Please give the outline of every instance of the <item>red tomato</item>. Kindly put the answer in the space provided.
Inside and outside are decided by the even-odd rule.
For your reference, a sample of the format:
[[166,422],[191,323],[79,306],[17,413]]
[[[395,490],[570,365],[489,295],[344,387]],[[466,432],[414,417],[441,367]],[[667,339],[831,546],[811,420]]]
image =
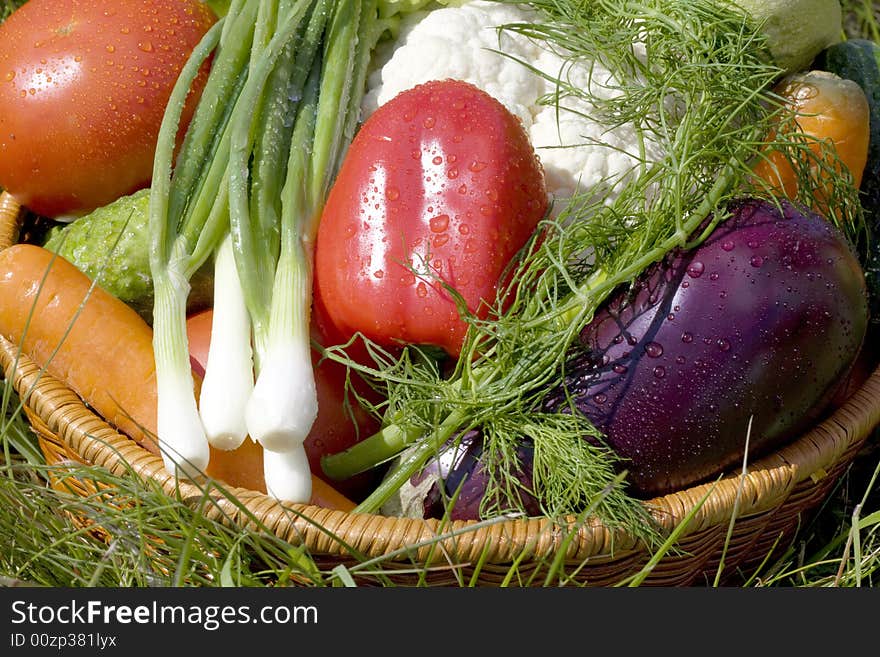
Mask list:
[[[34,212],[52,217],[80,215],[149,184],[158,131],[171,90],[190,52],[217,18],[200,0],[30,0],[0,25],[0,185]],[[187,124],[208,74],[206,66],[193,88],[183,120]]]
[[542,169],[522,125],[502,104],[475,86],[454,79],[425,83],[399,94],[369,117],[355,137],[327,199],[318,230],[315,258],[315,294],[321,312],[343,340],[359,331],[375,342],[391,347],[402,342],[437,345],[457,357],[467,329],[453,297],[443,284],[453,288],[476,316],[484,317],[496,299],[500,276],[516,252],[525,244],[546,212],[548,202]]
[[[352,408],[346,408],[345,367],[334,361],[324,360],[317,364],[317,354],[314,360],[317,365],[315,371],[318,400],[318,415],[305,444],[312,471],[321,476],[320,460],[323,455],[342,451],[378,430],[380,424],[351,398],[347,400]],[[224,481],[228,484],[265,492],[262,470],[262,448],[251,440],[246,440],[239,449],[231,451],[212,450],[208,474]],[[187,321],[187,334],[194,373],[202,378],[208,354],[213,314],[210,309],[191,315]],[[334,488],[354,499],[372,487],[376,473],[364,473],[343,482],[331,482]],[[360,389],[360,394],[369,394],[367,390]]]

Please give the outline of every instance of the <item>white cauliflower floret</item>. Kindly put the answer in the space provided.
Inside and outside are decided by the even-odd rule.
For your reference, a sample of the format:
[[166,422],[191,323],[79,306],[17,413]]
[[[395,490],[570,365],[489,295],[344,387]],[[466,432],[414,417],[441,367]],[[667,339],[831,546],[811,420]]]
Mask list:
[[[549,194],[556,215],[564,208],[566,200],[578,191],[597,191],[613,199],[614,191],[641,162],[642,145],[635,127],[626,125],[611,129],[598,118],[594,107],[583,99],[563,95],[558,103],[541,104],[541,97],[555,92],[554,78],[562,77],[576,88],[589,89],[597,97],[608,98],[617,92],[612,74],[597,63],[574,65],[524,36],[508,31],[501,32],[500,43],[498,26],[533,21],[536,13],[525,7],[482,0],[473,0],[457,7],[446,7],[407,16],[402,22],[399,38],[377,57],[377,68],[370,76],[363,106],[364,117],[402,91],[430,80],[453,78],[470,82],[496,98],[520,119],[543,165]],[[660,149],[656,144],[646,143],[645,155],[648,159],[660,157]],[[550,80],[532,70],[529,65],[543,72]]]
[[[598,117],[594,106],[582,98],[569,96],[560,99],[558,105],[543,105],[528,128],[530,139],[542,161],[548,188],[560,210],[565,200],[579,191],[592,191],[602,194],[609,200],[614,197],[614,190],[626,181],[641,163],[639,134],[634,127],[627,125],[610,128]],[[595,62],[589,66],[568,64],[559,56],[548,51],[543,53],[536,64],[536,68],[553,75],[562,77],[574,88],[584,89],[589,88],[595,97],[608,99],[618,94],[614,77],[606,68]],[[660,150],[655,144],[645,143],[645,158],[660,157]]]
[[534,13],[515,6],[478,0],[456,7],[445,7],[429,12],[418,12],[408,15],[402,20],[398,37],[391,46],[391,52],[377,54],[378,61],[389,60],[371,75],[363,104],[366,116],[402,91],[430,80],[452,78],[467,81],[482,89],[500,101],[526,124],[532,123],[533,101],[545,90],[541,78],[525,67],[491,50],[501,50],[532,62],[543,50],[524,37],[505,31],[499,35],[497,25],[528,20]]

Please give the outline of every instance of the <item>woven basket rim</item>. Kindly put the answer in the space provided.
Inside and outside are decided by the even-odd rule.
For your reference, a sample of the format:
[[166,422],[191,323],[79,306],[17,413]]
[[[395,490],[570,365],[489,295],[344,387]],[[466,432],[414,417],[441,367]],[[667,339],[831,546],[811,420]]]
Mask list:
[[[237,503],[218,491],[206,513],[218,520],[245,528],[263,527],[280,538],[303,544],[316,554],[378,557],[400,553],[423,562],[439,550],[449,558],[504,564],[522,557],[525,550],[535,558],[551,556],[564,546],[567,560],[615,558],[645,550],[638,538],[589,518],[584,522],[569,518],[570,526],[548,518],[508,518],[493,522],[426,520],[370,514],[357,514],[305,504],[284,504],[263,493],[241,488],[229,488]],[[821,480],[837,463],[853,454],[880,421],[880,365],[850,397],[822,421],[794,441],[749,465],[745,474],[730,472],[719,479],[644,501],[662,533],[677,531],[680,539],[711,528],[772,510],[782,504],[800,483]],[[142,448],[89,409],[74,392],[45,372],[5,338],[0,337],[0,366],[23,400],[30,423],[43,440],[57,443],[56,449],[87,464],[102,466],[117,474],[129,473],[158,484],[165,491],[204,505],[204,489],[197,483],[176,480],[165,468],[162,459]],[[0,195],[0,251],[17,242],[23,208],[4,191]],[[686,529],[678,526],[692,514]]]

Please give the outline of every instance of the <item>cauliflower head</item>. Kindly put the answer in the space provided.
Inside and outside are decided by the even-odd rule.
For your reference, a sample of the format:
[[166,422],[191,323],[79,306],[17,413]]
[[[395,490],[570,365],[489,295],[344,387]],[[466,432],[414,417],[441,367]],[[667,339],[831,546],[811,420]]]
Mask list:
[[631,125],[609,128],[598,116],[594,106],[582,98],[564,94],[556,96],[558,78],[577,88],[588,89],[597,97],[608,97],[615,94],[615,80],[609,71],[596,62],[573,62],[516,32],[498,29],[502,25],[535,21],[536,13],[528,7],[482,0],[472,0],[459,6],[451,6],[413,13],[403,18],[397,39],[382,46],[377,54],[375,68],[370,74],[362,107],[364,118],[402,91],[433,79],[455,78],[474,84],[500,101],[521,121],[542,163],[554,214],[558,215],[572,196],[579,192],[599,192],[609,201],[645,159],[660,158],[662,149],[648,141]]

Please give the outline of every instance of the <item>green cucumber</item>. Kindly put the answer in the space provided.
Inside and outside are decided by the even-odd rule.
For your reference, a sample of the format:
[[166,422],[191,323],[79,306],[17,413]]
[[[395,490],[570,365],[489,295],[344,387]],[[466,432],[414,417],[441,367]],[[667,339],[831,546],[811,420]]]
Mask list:
[[[152,323],[153,285],[149,262],[149,206],[150,190],[147,188],[122,197],[70,223],[57,225],[47,232],[43,246],[68,260],[93,280],[97,279],[100,286],[135,309],[148,323]],[[210,259],[190,280],[191,289],[187,302],[188,311],[193,312],[209,306],[213,297],[213,263]]]
[[863,89],[868,100],[870,111],[870,134],[867,161],[859,192],[869,232],[869,239],[864,245],[858,245],[860,258],[864,267],[870,300],[873,323],[880,325],[880,45],[867,39],[850,39],[828,47],[817,60],[818,67],[856,82]]

